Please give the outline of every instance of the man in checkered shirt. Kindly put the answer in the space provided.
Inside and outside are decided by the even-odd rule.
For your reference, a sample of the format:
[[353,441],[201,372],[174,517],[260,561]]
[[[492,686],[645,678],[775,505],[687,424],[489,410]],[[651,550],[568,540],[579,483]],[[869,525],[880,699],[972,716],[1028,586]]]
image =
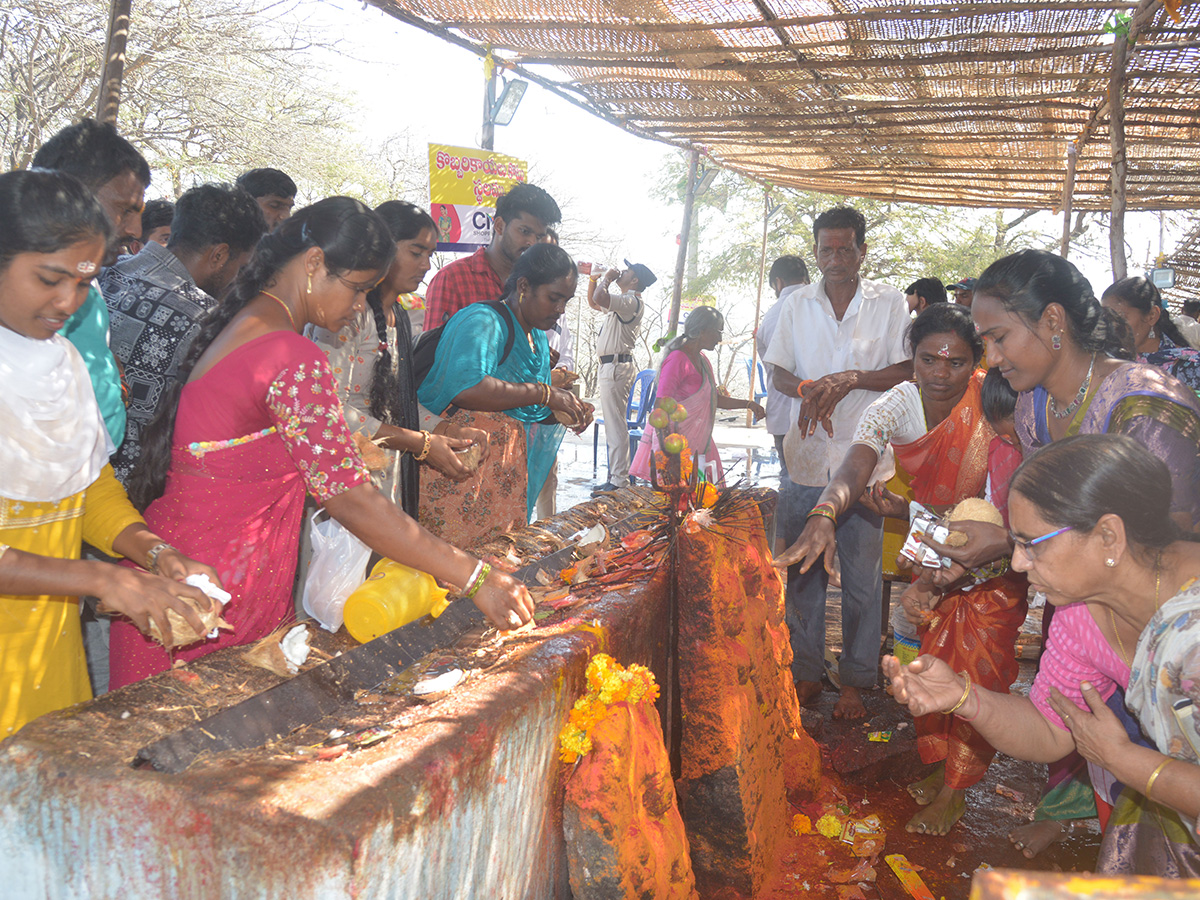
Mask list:
[[529,184],[518,184],[497,201],[494,217],[494,232],[490,244],[469,256],[451,263],[440,270],[430,282],[425,297],[424,329],[429,330],[445,324],[455,313],[473,302],[496,300],[502,296],[504,285],[517,259],[523,251],[546,238],[548,229],[560,222],[561,212],[555,200],[543,189]]

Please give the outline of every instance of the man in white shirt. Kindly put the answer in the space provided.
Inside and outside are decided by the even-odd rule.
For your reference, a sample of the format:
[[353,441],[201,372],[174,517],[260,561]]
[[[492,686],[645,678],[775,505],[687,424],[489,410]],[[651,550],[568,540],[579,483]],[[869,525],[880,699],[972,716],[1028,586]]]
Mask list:
[[[809,516],[823,513],[813,509],[830,475],[848,450],[860,415],[882,392],[912,376],[912,363],[903,342],[910,314],[903,294],[897,289],[861,278],[859,271],[866,252],[865,219],[856,209],[840,207],[823,212],[814,223],[814,254],[823,278],[816,284],[797,288],[784,301],[764,362],[773,365],[773,385],[784,394],[799,398],[797,422],[801,438],[803,468],[788,466],[794,501],[780,505],[777,526],[786,545],[797,540]],[[836,718],[859,718],[866,715],[859,691],[876,685],[881,627],[881,593],[882,519],[858,504],[837,523],[838,552],[841,565],[843,650],[839,666],[841,695],[833,713]],[[788,569],[787,617],[792,639],[794,676],[800,703],[811,704],[819,697],[824,670],[827,573],[817,567],[802,573],[798,564]],[[890,453],[882,457],[871,481],[889,478],[894,468]]]
[[1200,300],[1188,300],[1183,303],[1182,314],[1172,317],[1180,332],[1194,349],[1200,349],[1200,323],[1198,319],[1200,315]]
[[[774,261],[768,274],[768,283],[778,299],[762,317],[755,338],[760,358],[764,357],[774,335],[782,306],[795,290],[810,283],[808,268],[803,259],[795,255],[784,255]],[[783,438],[799,412],[798,398],[784,394],[775,387],[772,375],[773,367],[764,362],[766,373],[766,429],[773,436],[780,463],[780,484],[776,524],[785,516],[778,511],[791,500],[790,482],[783,450]]]
[[[626,421],[626,413],[631,385],[638,371],[632,355],[644,312],[640,293],[656,282],[657,278],[648,267],[625,260],[626,270],[610,269],[589,294],[588,302],[595,309],[608,312],[597,341],[597,349],[600,361],[598,387],[604,422],[608,457],[608,481],[595,489],[594,493],[620,489],[629,484],[630,444]],[[608,289],[614,282],[620,293],[613,295]]]

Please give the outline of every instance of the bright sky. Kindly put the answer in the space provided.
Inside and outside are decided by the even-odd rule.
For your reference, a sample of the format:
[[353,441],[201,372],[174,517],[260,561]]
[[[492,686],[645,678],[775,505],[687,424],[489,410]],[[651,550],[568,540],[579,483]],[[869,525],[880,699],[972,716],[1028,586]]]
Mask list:
[[[563,244],[576,258],[620,265],[622,257],[649,265],[661,280],[646,298],[651,303],[663,297],[673,274],[677,252],[676,237],[681,225],[681,207],[664,208],[645,199],[654,181],[676,150],[665,145],[635,137],[531,83],[511,124],[495,129],[495,151],[523,159],[530,164],[530,181],[549,190],[564,211]],[[328,21],[331,35],[340,35],[348,55],[329,61],[369,115],[362,130],[378,140],[408,130],[414,151],[425,152],[428,142],[478,148],[482,128],[483,62],[473,54],[398,21],[375,8],[338,0],[303,0],[321,21]],[[571,239],[573,234],[604,236],[607,248]],[[606,249],[613,259],[597,259]]]
[[[531,83],[511,126],[496,127],[495,151],[525,159],[530,164],[530,180],[548,189],[563,207],[563,246],[577,258],[619,264],[623,257],[648,264],[661,280],[645,297],[650,305],[665,305],[675,265],[682,209],[650,201],[649,191],[669,159],[680,154],[672,147],[633,136]],[[301,0],[301,8],[310,24],[318,24],[326,35],[342,39],[342,52],[326,62],[365,113],[360,129],[375,142],[407,130],[414,152],[424,153],[429,142],[471,147],[480,145],[484,64],[477,56],[384,14],[379,9],[344,0]],[[1126,223],[1127,240],[1133,250],[1130,275],[1158,251],[1158,216],[1152,213],[1129,213]],[[1071,257],[1099,292],[1111,282],[1108,261]],[[1057,234],[1060,220],[1045,212],[1030,223]],[[572,235],[602,238],[601,246]],[[1168,253],[1178,235],[1167,231]]]

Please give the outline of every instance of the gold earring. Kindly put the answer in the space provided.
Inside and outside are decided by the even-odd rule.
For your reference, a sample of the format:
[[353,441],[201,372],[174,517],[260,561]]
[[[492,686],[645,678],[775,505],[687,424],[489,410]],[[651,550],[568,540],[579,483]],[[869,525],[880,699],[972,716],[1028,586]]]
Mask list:
[[312,289],[312,275],[310,271],[307,277],[307,293],[311,295]]
[[519,292],[518,301],[519,303],[523,303],[524,297],[524,292],[523,290]]

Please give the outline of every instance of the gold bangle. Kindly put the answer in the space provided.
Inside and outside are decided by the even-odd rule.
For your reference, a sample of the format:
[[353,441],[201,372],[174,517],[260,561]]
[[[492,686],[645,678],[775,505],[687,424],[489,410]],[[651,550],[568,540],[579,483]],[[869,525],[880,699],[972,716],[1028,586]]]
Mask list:
[[414,459],[418,461],[424,461],[428,456],[431,450],[432,436],[431,432],[423,430],[421,432],[423,439],[423,447],[420,453],[414,454]]
[[1147,799],[1151,799],[1150,794],[1151,790],[1162,771],[1169,763],[1173,761],[1173,758],[1167,757],[1152,772],[1148,779],[1143,795]]
[[962,707],[968,698],[972,688],[972,682],[969,673],[965,671],[958,673],[966,679],[966,686],[962,695],[958,703],[950,709],[946,711],[946,714],[952,714]]

